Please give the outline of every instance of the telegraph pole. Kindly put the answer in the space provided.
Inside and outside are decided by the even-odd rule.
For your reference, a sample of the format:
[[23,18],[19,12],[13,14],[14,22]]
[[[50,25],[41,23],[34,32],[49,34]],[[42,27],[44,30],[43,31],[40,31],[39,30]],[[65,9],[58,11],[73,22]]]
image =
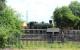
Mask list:
[[26,20],[28,24],[28,11],[27,9],[26,16]]

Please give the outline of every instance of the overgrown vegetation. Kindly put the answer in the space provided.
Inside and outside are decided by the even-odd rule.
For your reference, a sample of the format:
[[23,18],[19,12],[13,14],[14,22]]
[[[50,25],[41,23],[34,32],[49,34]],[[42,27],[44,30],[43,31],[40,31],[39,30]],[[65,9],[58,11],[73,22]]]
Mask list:
[[[15,42],[16,40],[16,39],[20,34],[21,30],[21,26],[19,25],[21,25],[21,21],[17,19],[19,18],[18,17],[17,14],[13,11],[14,10],[7,6],[6,5],[5,0],[0,0],[0,47],[4,47],[9,43],[7,42],[13,43],[17,43]],[[2,6],[3,5],[4,5],[6,6]],[[14,37],[15,37],[15,38],[14,39]]]
[[56,42],[49,44],[51,43],[47,43],[47,41],[20,41],[21,44],[17,44],[16,46],[12,45],[14,47],[12,48],[8,48],[11,50],[80,50],[80,42],[76,42],[70,41],[63,43],[59,43],[55,41]]
[[[24,42],[19,42],[22,44],[18,44],[17,47],[19,46],[19,48],[28,49],[43,48],[47,48],[50,49],[53,48],[51,49],[59,48],[63,48],[61,49],[67,48],[65,49],[69,48],[72,49],[70,48],[75,49],[80,48],[80,42],[75,42],[69,41],[62,43],[56,42],[56,40],[53,44],[52,42],[51,44],[46,41],[22,41]],[[74,44],[74,45],[73,46],[73,44]],[[20,46],[21,45],[23,46]]]

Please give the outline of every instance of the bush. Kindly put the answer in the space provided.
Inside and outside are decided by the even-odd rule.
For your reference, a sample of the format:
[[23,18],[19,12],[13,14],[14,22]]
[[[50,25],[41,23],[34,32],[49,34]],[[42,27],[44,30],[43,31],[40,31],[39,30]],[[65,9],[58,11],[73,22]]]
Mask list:
[[16,40],[21,33],[21,21],[16,17],[18,17],[13,10],[7,7],[6,7],[3,12],[2,16],[0,16],[0,44],[1,42],[0,47],[6,46],[4,45],[8,44],[9,41],[11,44],[11,42],[14,43],[12,42],[16,43]]

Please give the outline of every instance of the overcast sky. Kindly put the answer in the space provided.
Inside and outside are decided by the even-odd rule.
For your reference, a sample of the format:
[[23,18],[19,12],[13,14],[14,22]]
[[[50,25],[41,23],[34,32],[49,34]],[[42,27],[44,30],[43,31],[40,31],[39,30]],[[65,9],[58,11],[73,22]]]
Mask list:
[[[50,20],[54,10],[56,7],[59,7],[70,4],[71,1],[74,1],[72,0],[7,0],[7,5],[11,7],[15,10],[22,15],[22,19],[25,21],[29,21],[27,22],[31,21],[35,21],[42,22],[40,21],[48,22]],[[27,16],[29,17],[26,17]]]

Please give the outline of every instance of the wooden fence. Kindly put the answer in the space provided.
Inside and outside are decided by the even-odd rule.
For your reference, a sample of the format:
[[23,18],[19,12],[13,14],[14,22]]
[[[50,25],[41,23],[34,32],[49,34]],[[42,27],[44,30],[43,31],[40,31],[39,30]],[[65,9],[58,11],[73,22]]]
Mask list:
[[63,40],[70,41],[80,41],[80,30],[69,30],[65,32],[62,33],[58,32],[60,33],[53,32],[55,33],[47,33],[46,29],[27,29],[22,31],[26,32],[24,33],[26,34],[22,35],[21,40],[25,40],[29,41],[27,40],[34,41],[65,41]]

